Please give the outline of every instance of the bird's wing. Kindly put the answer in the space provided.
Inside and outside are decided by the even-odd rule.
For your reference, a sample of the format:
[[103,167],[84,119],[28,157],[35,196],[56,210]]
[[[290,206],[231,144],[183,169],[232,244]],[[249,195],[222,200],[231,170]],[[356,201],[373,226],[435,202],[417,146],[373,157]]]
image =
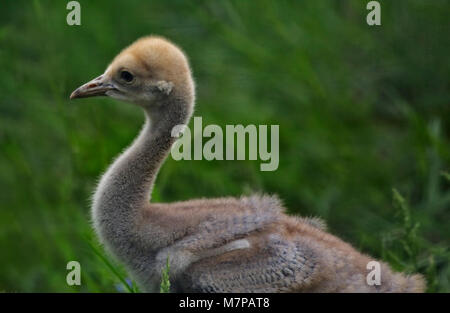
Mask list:
[[268,196],[253,196],[240,198],[240,206],[241,210],[235,211],[231,214],[222,211],[219,215],[213,212],[201,223],[197,227],[193,233],[175,242],[171,245],[160,250],[156,256],[156,264],[155,268],[158,270],[166,264],[167,258],[169,258],[170,266],[172,275],[175,276],[182,272],[193,263],[202,259],[223,254],[230,251],[247,248],[247,242],[238,240],[245,237],[250,233],[263,229],[267,226],[279,220],[280,216],[281,208],[277,198]]
[[305,223],[318,229],[323,231],[327,231],[327,226],[325,221],[318,217],[294,217],[299,221]]
[[211,213],[207,219],[199,225],[194,233],[176,242],[173,246],[181,249],[185,249],[194,252],[218,247],[237,238],[241,238],[256,230],[260,229],[279,220],[282,207],[279,200],[275,196],[259,195],[248,197],[243,197],[239,199],[243,209],[231,213],[223,212],[220,214]]
[[298,241],[294,242],[286,240],[277,235],[269,235],[264,245],[247,253],[242,250],[233,251],[220,256],[202,260],[191,265],[183,275],[181,288],[185,291],[192,292],[288,292],[305,290],[316,280],[320,270],[319,259],[315,252],[306,245]]

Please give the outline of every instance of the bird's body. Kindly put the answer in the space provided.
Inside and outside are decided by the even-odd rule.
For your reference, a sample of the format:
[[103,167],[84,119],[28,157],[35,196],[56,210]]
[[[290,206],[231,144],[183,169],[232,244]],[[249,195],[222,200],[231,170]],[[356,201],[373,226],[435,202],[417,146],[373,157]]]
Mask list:
[[279,200],[273,196],[259,195],[237,198],[201,199],[166,204],[150,202],[150,193],[160,167],[176,138],[171,135],[174,126],[187,124],[192,113],[194,102],[194,85],[187,60],[179,48],[160,37],[145,37],[121,52],[102,75],[74,91],[71,98],[104,95],[134,103],[143,108],[146,115],[146,122],[138,137],[129,148],[116,159],[103,176],[94,195],[92,213],[95,229],[101,240],[113,254],[125,264],[144,291],[157,291],[161,280],[161,272],[169,259],[172,291],[187,292],[374,292],[382,291],[404,292],[419,292],[424,290],[424,281],[420,275],[409,276],[392,272],[388,265],[381,262],[381,285],[369,286],[366,279],[368,273],[367,264],[374,260],[358,252],[350,245],[326,232],[320,220],[288,216]]

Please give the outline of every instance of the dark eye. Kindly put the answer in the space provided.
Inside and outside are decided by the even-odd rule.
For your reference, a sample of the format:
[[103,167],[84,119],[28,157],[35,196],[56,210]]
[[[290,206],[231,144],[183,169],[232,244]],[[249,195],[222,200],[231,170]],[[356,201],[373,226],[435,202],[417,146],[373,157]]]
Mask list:
[[123,70],[120,74],[121,80],[122,78],[125,82],[129,82],[133,81],[134,77],[130,72]]

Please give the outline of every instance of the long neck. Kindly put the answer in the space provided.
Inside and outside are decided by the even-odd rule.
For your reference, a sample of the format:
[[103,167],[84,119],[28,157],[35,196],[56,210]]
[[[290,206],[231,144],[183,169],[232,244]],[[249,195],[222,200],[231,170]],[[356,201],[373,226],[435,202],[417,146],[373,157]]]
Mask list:
[[[177,125],[187,123],[190,116],[189,105],[183,97],[172,97],[170,103],[160,103],[159,108],[146,113],[146,120],[143,128],[138,136],[129,148],[116,159],[103,176],[97,188],[94,198],[92,210],[94,225],[102,241],[110,242],[116,239],[125,237],[140,218],[140,211],[149,203],[152,188],[158,172],[176,138],[171,136],[172,128]],[[166,112],[165,108],[170,108],[170,112]]]

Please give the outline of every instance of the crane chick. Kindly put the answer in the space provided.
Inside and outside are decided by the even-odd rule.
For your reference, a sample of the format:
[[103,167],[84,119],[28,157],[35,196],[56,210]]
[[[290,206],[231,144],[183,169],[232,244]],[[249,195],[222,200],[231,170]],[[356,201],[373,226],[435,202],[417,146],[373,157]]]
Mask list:
[[283,213],[285,209],[276,197],[264,195],[235,198],[201,199],[171,203],[150,203],[150,194],[158,172],[176,138],[170,136],[174,126],[187,124],[193,112],[195,97],[194,83],[188,62],[183,52],[175,45],[161,37],[151,36],[139,39],[116,56],[103,74],[78,88],[71,95],[71,99],[98,96],[107,96],[142,107],[146,121],[136,140],[110,166],[98,184],[92,203],[92,217],[95,230],[101,241],[128,269],[134,278],[145,291],[158,291],[162,269],[169,258],[172,291],[179,292],[422,292],[426,284],[420,275],[407,275],[393,272],[386,263],[380,262],[381,284],[372,286],[366,284],[367,264],[374,259],[360,253],[349,244],[326,232],[324,225],[318,220],[289,216]]

